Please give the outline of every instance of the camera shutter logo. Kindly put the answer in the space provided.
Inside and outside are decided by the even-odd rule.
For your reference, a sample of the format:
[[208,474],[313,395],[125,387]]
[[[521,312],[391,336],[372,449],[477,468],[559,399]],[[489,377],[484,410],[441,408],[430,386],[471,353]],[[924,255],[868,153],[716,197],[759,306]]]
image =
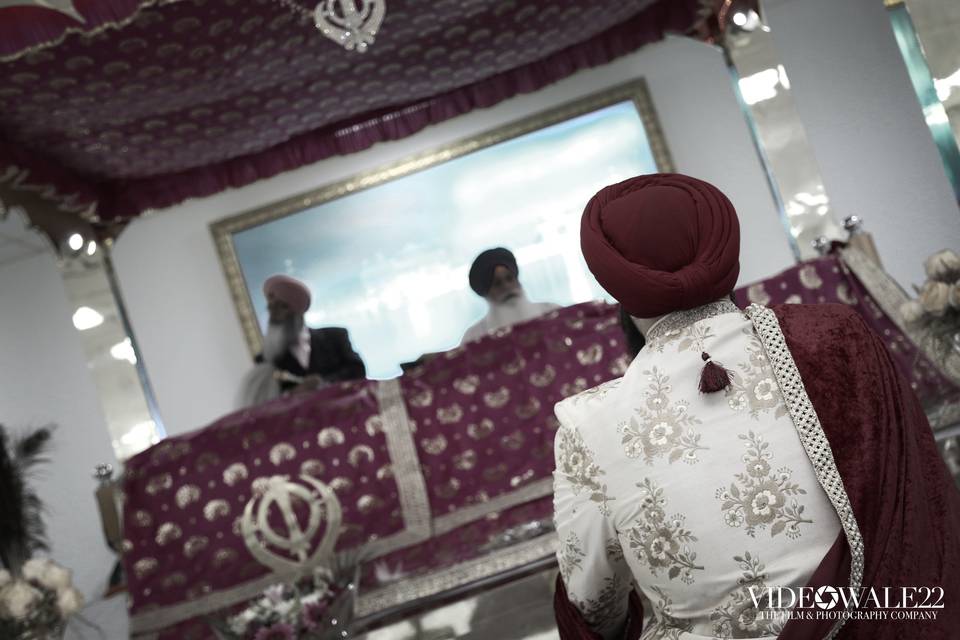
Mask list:
[[839,601],[839,594],[836,588],[829,586],[822,586],[816,590],[814,600],[816,606],[821,609],[831,609],[835,608]]

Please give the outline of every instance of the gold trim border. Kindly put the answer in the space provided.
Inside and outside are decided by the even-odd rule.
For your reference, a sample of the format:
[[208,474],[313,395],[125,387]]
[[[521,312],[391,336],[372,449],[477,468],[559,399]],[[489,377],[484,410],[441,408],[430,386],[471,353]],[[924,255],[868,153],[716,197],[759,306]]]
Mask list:
[[[770,308],[754,303],[749,306],[746,312],[764,349],[796,431],[819,482],[835,511],[849,546],[851,557],[849,587],[854,590],[861,588],[863,578],[865,549],[861,531],[827,437],[803,382],[776,315]],[[832,627],[825,640],[832,640],[847,620],[841,618]]]
[[463,508],[451,513],[435,518],[433,522],[433,531],[435,537],[482,518],[490,514],[508,509],[553,494],[553,477],[546,477],[517,490],[502,494],[485,502]]
[[260,577],[224,590],[212,593],[205,597],[146,611],[131,616],[129,630],[131,635],[149,632],[158,632],[177,623],[253,598],[272,585],[295,580],[298,576],[297,572],[271,572]]
[[398,379],[377,382],[377,394],[386,442],[394,472],[405,527],[401,533],[368,543],[365,548],[373,558],[409,545],[427,541],[431,535],[431,510],[425,481],[413,437],[409,418],[404,404]]
[[426,575],[400,581],[394,584],[359,595],[356,607],[356,617],[362,617],[380,612],[386,609],[437,594],[485,578],[513,569],[556,553],[558,542],[557,534],[551,532],[528,541],[478,557]]
[[233,234],[283,218],[356,192],[362,191],[521,136],[624,101],[631,101],[636,108],[647,137],[658,172],[673,172],[673,163],[645,79],[640,78],[587,95],[547,110],[432,150],[425,151],[329,185],[261,207],[227,217],[209,224],[217,251],[248,347],[252,355],[262,351],[262,336],[233,240]]

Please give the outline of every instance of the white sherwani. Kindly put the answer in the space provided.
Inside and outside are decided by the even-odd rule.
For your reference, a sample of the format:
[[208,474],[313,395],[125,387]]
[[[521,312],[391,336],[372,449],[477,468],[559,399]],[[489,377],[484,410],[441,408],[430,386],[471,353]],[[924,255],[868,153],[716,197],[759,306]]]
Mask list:
[[[555,520],[560,542],[557,560],[570,598],[594,629],[611,638],[624,623],[628,592],[635,581],[645,603],[644,639],[775,638],[784,623],[769,611],[758,613],[748,588],[753,587],[760,598],[768,587],[803,587],[840,532],[840,522],[807,457],[753,325],[733,304],[725,301],[665,317],[648,331],[647,343],[623,377],[560,402],[555,409],[561,425],[556,438]],[[725,391],[703,395],[697,390],[704,351],[733,372],[733,384]]]

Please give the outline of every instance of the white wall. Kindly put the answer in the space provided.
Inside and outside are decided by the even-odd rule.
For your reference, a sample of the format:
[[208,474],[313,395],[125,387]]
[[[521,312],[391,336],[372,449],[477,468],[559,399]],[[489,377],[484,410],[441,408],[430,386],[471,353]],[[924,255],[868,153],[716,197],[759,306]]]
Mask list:
[[922,261],[930,254],[945,247],[960,248],[960,213],[897,45],[885,8],[880,0],[767,0],[764,4],[776,46],[789,78],[797,108],[822,172],[826,191],[839,218],[856,213],[864,218],[866,228],[873,234],[886,269],[904,286],[923,283]]
[[80,337],[70,321],[72,313],[54,258],[46,253],[0,268],[0,422],[13,431],[52,423],[58,426],[53,439],[52,461],[34,482],[48,510],[46,521],[51,545],[51,557],[74,571],[75,582],[90,600],[101,596],[116,557],[105,545],[94,495],[96,481],[91,477],[95,464],[102,462],[116,464],[92,377],[88,373]]
[[240,379],[250,360],[207,225],[212,221],[291,196],[547,109],[555,105],[642,76],[646,78],[677,170],[714,182],[731,197],[743,220],[742,282],[758,279],[791,265],[793,258],[719,51],[700,43],[678,38],[666,41],[598,69],[583,72],[534,94],[522,96],[428,129],[402,141],[383,144],[354,155],[331,159],[235,190],[161,211],[132,223],[115,244],[115,262],[132,321],[168,432],[179,433],[204,425],[229,410]]

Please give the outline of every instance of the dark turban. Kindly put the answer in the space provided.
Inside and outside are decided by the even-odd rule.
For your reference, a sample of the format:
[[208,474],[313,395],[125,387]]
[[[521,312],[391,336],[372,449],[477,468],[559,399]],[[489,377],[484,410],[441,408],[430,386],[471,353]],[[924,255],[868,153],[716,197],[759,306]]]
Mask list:
[[581,248],[587,265],[601,286],[620,303],[631,316],[642,318],[653,318],[673,311],[691,309],[727,296],[734,289],[739,273],[739,223],[734,207],[722,192],[709,183],[680,174],[652,174],[632,178],[600,190],[587,204],[581,220]]
[[474,261],[469,272],[469,280],[470,286],[479,296],[486,296],[492,286],[495,268],[500,265],[508,268],[517,278],[519,274],[517,262],[512,252],[504,248],[494,248],[482,252]]
[[302,315],[309,309],[311,302],[311,294],[307,285],[292,277],[280,274],[269,277],[263,284],[263,291],[265,296],[271,295],[287,304],[294,313]]

